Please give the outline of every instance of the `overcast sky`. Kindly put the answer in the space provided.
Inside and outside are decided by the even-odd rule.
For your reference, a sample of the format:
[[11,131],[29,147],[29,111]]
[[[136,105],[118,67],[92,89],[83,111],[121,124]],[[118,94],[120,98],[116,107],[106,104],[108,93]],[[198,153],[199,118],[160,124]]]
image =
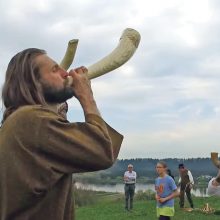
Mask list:
[[[66,49],[67,43],[71,38],[80,39],[72,68],[83,65],[88,66],[96,62],[108,54],[117,46],[123,30],[129,27],[137,30],[141,35],[141,41],[139,47],[134,55],[126,64],[114,71],[96,79],[92,80],[94,95],[103,117],[110,125],[124,135],[124,141],[118,158],[144,158],[148,157],[159,158],[176,157],[180,158],[197,157],[209,157],[211,151],[220,151],[220,0],[110,0],[22,0],[8,0],[0,2],[1,13],[0,26],[1,33],[0,50],[0,83],[2,88],[7,65],[12,56],[24,49],[31,47],[45,49],[50,57],[58,62],[62,59]],[[76,100],[72,99],[68,101],[70,108],[68,116],[70,121],[83,121],[83,115],[80,106]]]

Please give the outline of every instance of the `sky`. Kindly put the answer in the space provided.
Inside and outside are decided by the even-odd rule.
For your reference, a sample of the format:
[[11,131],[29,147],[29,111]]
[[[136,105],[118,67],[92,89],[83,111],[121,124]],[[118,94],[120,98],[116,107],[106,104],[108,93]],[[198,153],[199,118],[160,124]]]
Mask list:
[[[78,45],[74,61],[71,68],[91,65],[106,56],[117,47],[122,32],[127,28],[132,28],[138,31],[142,37],[138,48],[132,58],[122,66],[107,74],[92,80],[92,85],[94,96],[100,111],[105,121],[125,137],[119,155],[119,159],[142,158],[177,158],[210,157],[210,152],[220,150],[220,1],[216,0],[115,0],[28,0],[8,0],[0,3],[1,12],[0,27],[0,83],[1,89],[4,82],[5,71],[10,60],[16,53],[27,48],[33,47],[45,49],[50,57],[59,63],[63,58],[68,41],[72,39],[79,39]],[[68,101],[69,107],[68,119],[72,122],[84,120],[83,112],[77,100],[73,98]]]

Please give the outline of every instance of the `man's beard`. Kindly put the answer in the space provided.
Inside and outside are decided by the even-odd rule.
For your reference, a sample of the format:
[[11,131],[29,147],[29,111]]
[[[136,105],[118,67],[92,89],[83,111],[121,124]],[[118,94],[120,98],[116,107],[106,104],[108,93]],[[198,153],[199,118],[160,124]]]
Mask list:
[[73,97],[74,95],[74,91],[72,87],[65,85],[64,88],[60,89],[55,88],[48,84],[44,82],[42,84],[42,88],[44,96],[45,99],[47,103],[52,103],[52,104],[56,103],[60,103],[64,102],[68,99]]

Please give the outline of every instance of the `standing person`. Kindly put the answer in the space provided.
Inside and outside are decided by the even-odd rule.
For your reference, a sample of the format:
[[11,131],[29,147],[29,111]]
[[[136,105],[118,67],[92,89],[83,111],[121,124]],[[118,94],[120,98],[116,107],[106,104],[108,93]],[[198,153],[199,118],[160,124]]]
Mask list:
[[159,220],[170,220],[171,216],[174,216],[174,198],[178,196],[179,194],[177,190],[177,187],[173,179],[173,178],[168,175],[167,174],[167,166],[165,162],[163,161],[159,161],[156,166],[156,173],[157,171],[159,177],[155,179],[155,187],[156,193],[155,198],[157,202],[157,215],[159,218]]
[[135,171],[133,171],[133,165],[131,164],[128,165],[128,169],[124,174],[124,181],[125,187],[124,185],[125,195],[125,209],[128,210],[128,211],[133,209],[133,199],[135,192],[135,187],[137,175]]
[[213,163],[218,169],[218,173],[216,177],[211,178],[208,184],[208,189],[207,191],[209,195],[214,196],[220,196],[220,163],[219,159],[218,154],[217,152],[211,152],[211,159]]
[[208,184],[208,188],[207,191],[210,196],[220,196],[220,171],[219,169],[217,176],[212,178],[209,182]]
[[185,168],[184,164],[180,163],[178,167],[179,169],[180,178],[179,179],[180,191],[180,203],[179,201],[180,208],[184,208],[184,204],[185,192],[187,197],[187,198],[191,208],[193,209],[194,207],[193,200],[192,202],[191,189],[193,188],[194,182],[192,174],[189,170]]
[[[5,81],[2,92],[2,99],[5,107],[0,134],[0,220],[37,220],[41,219],[52,220],[74,220],[74,210],[72,198],[72,174],[74,173],[101,170],[108,168],[113,164],[117,157],[123,137],[106,123],[101,116],[94,99],[90,83],[87,77],[87,69],[83,67],[76,68],[68,73],[49,57],[47,56],[45,51],[33,48],[29,48],[15,55],[11,60],[7,68]],[[65,119],[65,110],[63,116],[54,106],[64,102],[73,96],[78,99],[84,112],[85,122],[77,122],[73,123]],[[67,79],[68,74],[73,77],[73,84],[68,86]],[[63,106],[66,111],[68,106]]]

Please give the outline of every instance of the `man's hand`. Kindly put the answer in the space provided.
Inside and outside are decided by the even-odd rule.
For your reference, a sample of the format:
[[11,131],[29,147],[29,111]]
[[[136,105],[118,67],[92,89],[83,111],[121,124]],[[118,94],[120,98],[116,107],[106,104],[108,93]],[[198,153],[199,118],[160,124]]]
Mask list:
[[212,185],[216,187],[220,185],[220,182],[219,184],[217,180],[216,182],[216,177],[214,180],[213,178]]
[[72,86],[74,90],[75,96],[79,101],[84,111],[84,114],[90,114],[88,113],[95,114],[96,114],[100,116],[100,114],[93,96],[93,92],[92,92],[90,80],[88,78],[87,73],[88,71],[86,67],[83,66],[78,68],[70,70],[69,74],[73,79],[73,81]]
[[75,69],[70,70],[69,74],[73,79],[72,86],[74,90],[75,96],[78,100],[87,98],[88,96],[92,96],[92,94],[91,85],[86,73],[88,71],[86,67],[82,66]]
[[126,176],[124,176],[124,181],[128,181],[130,179]]
[[215,179],[216,183],[216,184],[220,185],[220,170],[219,170],[217,175]]
[[193,189],[193,186],[195,186],[191,183],[189,183],[189,187],[188,185],[189,189]]
[[159,201],[161,203],[163,203],[167,201],[167,199],[165,198],[159,198],[158,202]]

